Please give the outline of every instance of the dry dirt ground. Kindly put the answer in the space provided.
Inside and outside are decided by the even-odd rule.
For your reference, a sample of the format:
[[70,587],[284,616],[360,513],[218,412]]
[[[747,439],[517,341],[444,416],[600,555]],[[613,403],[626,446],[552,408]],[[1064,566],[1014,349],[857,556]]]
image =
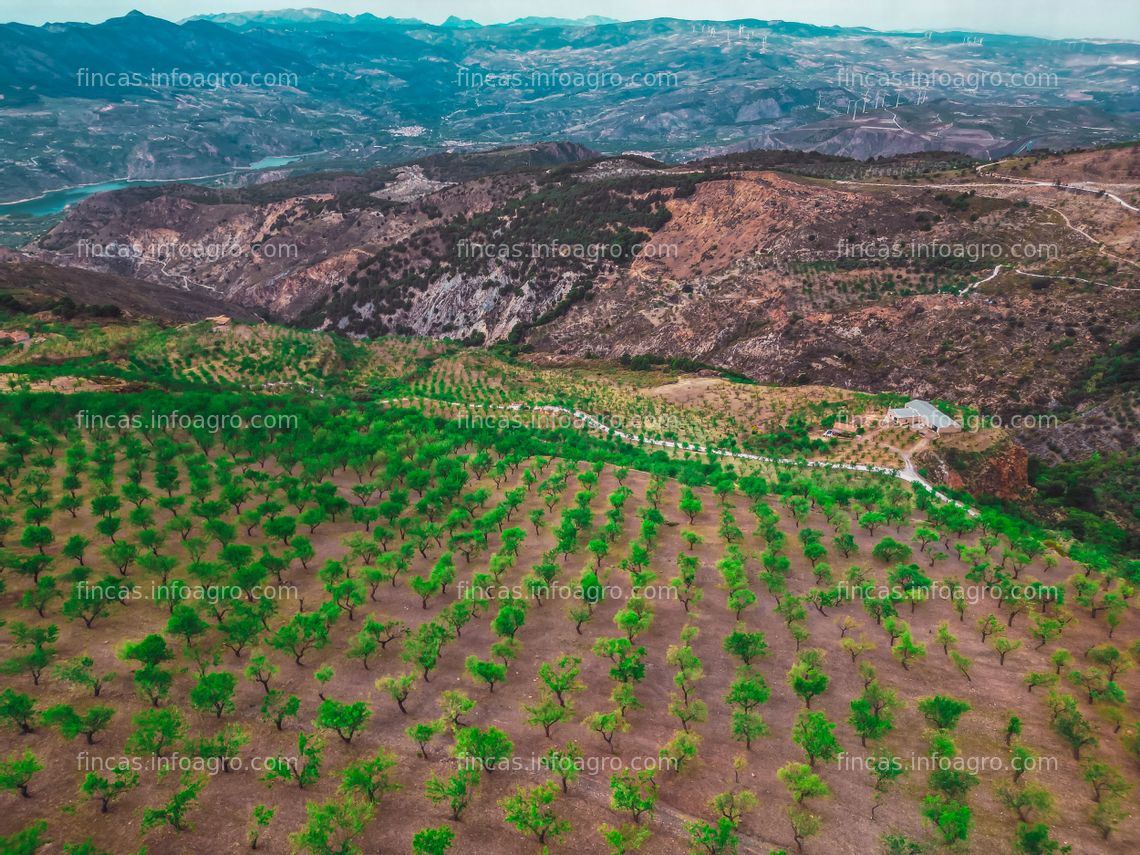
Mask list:
[[[407,853],[415,830],[447,822],[447,808],[426,801],[422,785],[431,772],[447,772],[449,737],[437,738],[424,761],[403,732],[410,723],[436,718],[439,691],[459,687],[479,701],[469,723],[503,728],[514,741],[515,753],[527,766],[550,747],[575,739],[596,762],[611,762],[605,744],[577,721],[554,726],[553,741],[525,722],[520,706],[539,697],[538,664],[568,652],[582,657],[585,690],[572,701],[578,717],[610,709],[608,663],[589,652],[593,637],[618,635],[611,619],[620,603],[607,600],[578,636],[562,602],[535,602],[519,635],[523,651],[493,694],[469,682],[462,665],[467,654],[486,655],[493,638],[485,615],[465,627],[461,640],[446,646],[438,669],[412,693],[405,716],[373,686],[378,677],[406,670],[392,646],[366,670],[342,654],[366,613],[397,617],[415,626],[452,601],[454,585],[425,612],[405,581],[395,588],[384,585],[352,622],[341,619],[327,648],[307,654],[303,668],[275,651],[269,655],[282,669],[274,685],[302,697],[301,726],[309,728],[318,703],[313,671],[324,662],[335,665],[337,675],[324,690],[329,698],[370,701],[375,715],[350,746],[329,737],[321,781],[307,790],[281,783],[268,790],[251,770],[212,775],[188,832],[154,831],[144,839],[139,834],[141,810],[164,802],[176,779],[144,772],[144,785],[101,816],[96,805],[76,793],[83,775],[79,753],[118,756],[130,730],[128,714],[145,708],[131,689],[129,669],[113,655],[120,643],[162,630],[167,615],[158,604],[138,600],[87,629],[52,612],[49,619],[60,624],[60,657],[89,653],[100,667],[121,672],[102,698],[119,710],[110,729],[90,748],[44,727],[29,736],[4,733],[5,752],[31,748],[47,767],[33,779],[31,800],[4,792],[0,833],[11,833],[38,816],[48,820],[52,853],[89,835],[112,853],[132,853],[145,843],[152,855],[244,852],[249,810],[259,802],[279,810],[259,850],[287,852],[286,835],[301,825],[306,801],[332,798],[342,766],[385,745],[399,757],[396,775],[404,790],[385,797],[361,842],[366,853]],[[863,687],[855,666],[838,647],[837,615],[852,614],[878,647],[866,656],[907,702],[885,744],[903,759],[927,753],[916,698],[941,691],[969,700],[974,709],[963,717],[957,738],[963,755],[1006,757],[1002,733],[1011,709],[1025,720],[1024,740],[1044,756],[1056,758],[1056,768],[1035,773],[1057,798],[1054,833],[1081,854],[1140,852],[1140,824],[1134,814],[1104,843],[1086,820],[1092,798],[1069,751],[1049,729],[1042,691],[1029,695],[1020,680],[1026,671],[1047,669],[1051,649],[1016,651],[1002,668],[991,648],[980,643],[973,623],[993,604],[972,604],[962,624],[947,601],[931,601],[904,615],[930,652],[907,673],[892,659],[884,632],[855,604],[808,617],[812,645],[826,649],[830,688],[812,704],[838,724],[837,737],[848,751],[862,755],[859,740],[847,723],[848,703]],[[705,508],[694,526],[706,539],[697,549],[705,598],[689,619],[701,630],[694,647],[706,666],[696,694],[710,705],[709,721],[693,726],[703,739],[698,762],[681,773],[659,772],[660,798],[646,854],[672,855],[688,848],[681,824],[690,817],[712,818],[707,800],[734,785],[731,758],[745,752],[748,762],[741,783],[755,791],[761,804],[741,825],[741,853],[765,855],[773,848],[795,849],[783,811],[790,800],[774,772],[786,762],[803,759],[789,732],[801,704],[784,681],[795,647],[762,584],[753,582],[759,603],[745,614],[745,624],[766,633],[770,654],[758,664],[773,693],[761,710],[772,730],[748,752],[730,738],[729,709],[723,700],[735,670],[720,641],[734,626],[714,565],[726,548],[716,535],[716,498],[701,490]],[[918,812],[927,774],[913,771],[888,795],[874,822],[868,817],[872,801],[868,772],[821,764],[819,770],[834,795],[811,804],[824,828],[804,849],[817,855],[862,855],[876,851],[879,835],[893,829],[924,838],[929,832]],[[632,731],[616,736],[617,757],[627,765],[653,757],[679,726],[666,712],[674,672],[665,662],[666,646],[676,643],[687,618],[679,601],[658,600],[652,629],[640,640],[649,650],[647,675],[636,691],[645,708],[630,715]],[[485,777],[456,831],[455,853],[534,853],[536,845],[505,825],[497,801],[519,785],[542,781],[541,770],[498,771]],[[571,835],[551,847],[551,852],[603,853],[598,823],[623,821],[608,806],[609,767],[581,777],[555,809],[574,825]],[[1008,854],[1016,820],[996,801],[995,788],[1009,773],[981,771],[982,784],[969,795],[977,823],[967,850]],[[297,723],[280,733],[256,717],[263,689],[240,679],[235,712],[223,720],[247,725],[253,740],[240,751],[248,768],[254,757],[295,754]],[[345,553],[340,539],[357,528],[344,519],[321,525],[313,538],[318,553],[307,572],[295,567],[286,578],[298,586],[309,609],[322,597],[314,568]],[[660,507],[670,524],[662,527],[652,564],[662,584],[673,575],[686,521],[677,509],[680,487],[670,482]],[[626,480],[635,493],[626,506],[624,534],[604,564],[612,584],[629,584],[614,566],[637,531],[636,510],[645,504],[646,474],[634,472]],[[946,618],[960,638],[960,652],[976,660],[969,684],[933,643],[933,627]],[[1084,614],[1059,643],[1077,654],[1105,638],[1105,624]],[[869,556],[872,545],[885,533],[909,539],[908,525],[901,533],[882,529],[874,538],[855,528],[861,552],[847,561],[831,556],[837,574],[856,562],[870,567],[881,580],[886,570]],[[89,702],[50,678],[33,691],[30,679],[4,677],[3,683],[34,693],[40,702]],[[222,722],[191,710],[186,700],[194,675],[181,674],[171,694],[198,733],[216,733]],[[788,537],[793,590],[803,593],[812,582],[787,512],[780,522]],[[1102,719],[1100,747],[1094,753],[1120,767],[1135,786],[1140,775]],[[516,580],[556,541],[549,527],[527,537],[513,573]],[[762,550],[745,497],[732,498],[750,556]],[[593,508],[597,521],[617,483],[609,468],[602,475]],[[583,550],[566,560],[559,580],[573,580],[592,558]],[[1140,629],[1133,609],[1115,635],[1125,645]],[[6,616],[28,616],[15,607],[17,584],[10,584],[1,601]],[[1070,574],[1064,561],[1046,576],[1038,565],[1025,572],[1058,583]],[[961,576],[964,568],[953,558],[931,572],[938,577]],[[91,531],[84,516],[57,532],[57,545],[74,531]],[[577,484],[572,481],[547,520],[572,503]],[[1131,699],[1140,692],[1137,670],[1120,680]],[[487,554],[467,567],[457,555],[458,579],[470,578]],[[412,572],[427,571],[439,555],[433,549],[425,560],[417,555]],[[237,671],[247,663],[226,650],[222,666]],[[1015,621],[1012,636],[1028,640],[1024,614]],[[827,522],[813,512],[807,524],[829,533]],[[533,489],[518,519],[538,505]],[[299,603],[285,600],[281,613],[289,616]],[[345,491],[354,481],[337,476]]]

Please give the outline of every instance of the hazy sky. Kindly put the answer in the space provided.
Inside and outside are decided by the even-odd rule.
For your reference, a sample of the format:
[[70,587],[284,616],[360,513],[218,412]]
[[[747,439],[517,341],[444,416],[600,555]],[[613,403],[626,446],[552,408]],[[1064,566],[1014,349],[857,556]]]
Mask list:
[[0,0],[0,21],[17,21],[36,25],[49,21],[98,21],[124,14],[134,8],[151,15],[176,20],[198,13],[311,6],[346,13],[370,12],[379,16],[414,17],[437,23],[452,14],[486,23],[502,22],[526,15],[581,17],[592,13],[627,20],[666,17],[714,20],[741,18],[776,19],[828,25],[866,26],[878,29],[962,30],[1033,35],[1055,38],[1114,38],[1140,41],[1140,0],[926,0],[863,0],[857,3],[847,0],[585,0],[570,5],[563,0],[388,0],[339,0],[292,4],[287,0],[83,0]]

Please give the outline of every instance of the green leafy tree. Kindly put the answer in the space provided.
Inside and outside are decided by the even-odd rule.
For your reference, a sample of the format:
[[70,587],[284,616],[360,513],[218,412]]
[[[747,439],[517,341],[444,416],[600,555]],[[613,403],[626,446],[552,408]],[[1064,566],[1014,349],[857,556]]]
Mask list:
[[259,713],[264,720],[273,722],[279,732],[284,729],[285,719],[298,717],[300,707],[300,699],[294,695],[287,695],[282,691],[275,689],[270,689],[263,697]]
[[552,807],[558,796],[558,786],[553,782],[549,781],[533,787],[518,787],[514,794],[503,799],[499,803],[504,813],[505,820],[524,834],[532,835],[540,846],[544,847],[550,842],[556,842],[568,834],[571,826],[569,822],[558,817]]
[[339,702],[328,698],[319,705],[316,721],[317,726],[334,731],[346,744],[350,744],[355,734],[365,726],[371,717],[372,713],[367,703],[363,701],[348,703]]
[[795,721],[792,734],[793,740],[804,750],[812,769],[818,760],[830,761],[836,758],[842,750],[834,735],[835,724],[829,721],[824,713],[805,710],[801,710]]
[[359,799],[341,798],[319,803],[310,801],[306,803],[306,822],[299,831],[289,835],[292,853],[312,855],[359,855],[362,851],[355,841],[362,835],[368,822],[372,818],[374,806]]
[[23,734],[33,733],[39,716],[36,710],[34,700],[27,694],[19,693],[9,688],[0,693],[0,719]]
[[418,831],[413,835],[412,846],[412,855],[444,855],[451,848],[454,838],[454,833],[449,827],[445,826],[427,827]]
[[876,681],[866,687],[861,696],[852,700],[850,706],[852,713],[847,721],[860,737],[862,745],[866,747],[867,739],[876,740],[888,735],[894,728],[893,714],[900,708],[901,704],[896,693],[892,690],[884,688]]
[[475,681],[488,685],[489,691],[493,693],[495,683],[504,680],[506,676],[506,666],[495,662],[482,660],[472,654],[465,661],[465,666],[468,673]]
[[425,783],[426,797],[434,803],[447,802],[451,811],[451,818],[456,821],[461,820],[462,814],[469,804],[480,777],[480,771],[478,767],[461,765],[454,774],[445,779],[432,774]]
[[93,706],[81,715],[74,708],[66,704],[59,704],[46,709],[41,718],[46,725],[58,727],[62,735],[69,740],[81,734],[85,735],[88,746],[95,744],[95,735],[108,727],[115,711],[111,706]]
[[598,831],[606,845],[608,855],[628,855],[639,850],[648,839],[652,831],[647,827],[642,827],[635,824],[624,824],[620,826],[612,826],[607,823],[603,823],[598,826]]
[[275,815],[277,809],[261,804],[257,804],[252,807],[250,822],[247,831],[247,839],[252,850],[256,850],[262,837]]
[[134,727],[124,746],[127,752],[144,756],[161,756],[172,746],[186,735],[187,725],[182,713],[175,706],[159,709],[148,709],[137,714],[131,719]]
[[625,769],[610,777],[611,808],[616,811],[629,813],[635,823],[640,824],[642,815],[648,813],[651,817],[659,794],[651,770],[644,770],[636,772]]
[[740,624],[736,629],[725,638],[722,646],[725,652],[740,659],[743,664],[750,665],[754,659],[761,658],[767,654],[767,645],[763,632],[746,632]]
[[955,730],[959,720],[963,714],[972,708],[968,702],[959,700],[949,696],[936,695],[919,699],[917,707],[931,727],[946,730]]
[[709,801],[709,807],[737,827],[744,815],[752,811],[758,806],[759,802],[756,796],[751,790],[735,788],[716,795]]
[[551,748],[540,758],[540,765],[559,777],[563,793],[568,792],[568,785],[574,781],[580,776],[582,769],[582,753],[576,742],[570,741],[563,749]]
[[523,709],[528,714],[527,723],[533,725],[542,727],[547,738],[551,738],[551,728],[558,723],[568,720],[572,715],[571,709],[560,705],[550,692],[543,692],[538,704],[530,705],[524,704]]
[[137,771],[132,770],[129,764],[123,763],[113,767],[110,771],[110,778],[91,772],[87,774],[80,788],[80,792],[84,795],[99,801],[101,813],[108,813],[113,802],[130,791],[138,787],[140,782],[140,777]]
[[444,730],[444,724],[441,720],[431,722],[419,722],[408,727],[405,732],[409,739],[413,741],[417,746],[423,759],[428,760],[427,748],[433,738]]
[[396,756],[383,748],[374,757],[357,760],[346,766],[342,773],[340,791],[346,795],[359,797],[371,805],[380,801],[384,794],[398,791],[402,787],[393,778],[391,771],[397,764]]
[[1115,828],[1128,816],[1121,799],[1106,798],[1096,803],[1090,815],[1091,824],[1099,831],[1103,839],[1108,840]]
[[539,666],[539,677],[554,696],[560,706],[566,707],[569,695],[584,688],[578,677],[581,671],[581,658],[567,655],[563,655],[553,663],[545,662]]
[[312,735],[302,732],[298,736],[298,754],[292,758],[282,757],[271,757],[266,759],[266,771],[261,780],[269,787],[280,781],[294,782],[302,789],[315,783],[320,779],[320,768],[323,760],[324,740],[318,735]]
[[701,741],[701,735],[681,730],[674,732],[673,737],[659,749],[658,755],[665,768],[670,768],[679,773],[698,755]]
[[1043,823],[1035,823],[1031,825],[1020,821],[1014,841],[1014,851],[1020,855],[1064,855],[1072,852],[1072,845],[1063,845],[1052,837],[1047,826]]
[[383,677],[377,680],[375,684],[379,690],[388,694],[397,704],[402,714],[407,714],[405,703],[416,685],[415,675],[411,673],[406,673],[401,675]]
[[1109,764],[1099,761],[1088,760],[1082,764],[1082,778],[1093,788],[1093,801],[1099,803],[1105,798],[1123,798],[1130,790],[1131,786],[1119,770]]
[[788,683],[809,709],[813,698],[823,693],[829,684],[829,679],[821,667],[824,651],[817,649],[810,649],[801,652],[788,674]]
[[606,713],[597,712],[590,715],[582,722],[587,728],[599,734],[610,748],[611,753],[616,753],[613,742],[616,733],[629,730],[629,724],[617,710]]
[[904,562],[912,556],[912,549],[907,545],[887,536],[877,543],[872,552],[873,557],[887,564],[895,564]]
[[944,844],[948,846],[966,842],[973,825],[972,813],[968,805],[939,795],[927,795],[923,802],[922,815],[933,824],[940,835]]
[[706,855],[731,855],[737,851],[739,839],[736,833],[736,826],[730,821],[723,817],[719,817],[714,825],[702,820],[686,822],[684,827],[690,838],[690,851],[694,853],[706,853]]
[[1053,722],[1053,729],[1071,748],[1075,760],[1080,760],[1080,753],[1083,748],[1097,745],[1099,741],[1090,722],[1074,707],[1063,709]]
[[785,785],[795,803],[800,804],[809,798],[830,796],[830,791],[825,782],[806,764],[792,762],[786,764],[777,771],[777,776]]
[[462,764],[470,765],[491,774],[497,766],[512,757],[513,744],[504,732],[492,726],[485,729],[474,727],[465,727],[456,731],[454,750],[456,757],[461,758]]
[[143,834],[158,826],[168,825],[176,831],[181,832],[192,828],[186,819],[186,813],[195,806],[208,780],[203,775],[193,776],[188,773],[183,775],[180,789],[174,793],[166,804],[160,807],[144,809],[141,830]]
[[221,718],[223,714],[233,712],[235,708],[233,698],[236,685],[236,678],[234,674],[228,671],[222,671],[204,674],[190,693],[191,704],[194,709],[205,712],[213,712],[217,718]]
[[803,845],[807,839],[818,834],[822,828],[822,820],[819,816],[793,805],[786,809],[794,841],[799,852],[803,852]]
[[251,657],[250,662],[243,671],[246,678],[261,685],[265,693],[269,694],[271,690],[269,683],[279,672],[279,667],[273,664],[263,655],[256,655]]
[[31,751],[25,750],[21,753],[17,752],[9,755],[0,762],[0,790],[17,790],[23,798],[31,798],[29,789],[31,780],[35,773],[43,769],[43,765]]

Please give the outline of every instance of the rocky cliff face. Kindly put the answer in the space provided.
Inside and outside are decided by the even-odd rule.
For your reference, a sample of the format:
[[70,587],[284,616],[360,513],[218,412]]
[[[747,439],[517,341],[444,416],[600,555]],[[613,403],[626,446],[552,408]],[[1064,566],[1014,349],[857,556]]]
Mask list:
[[[1005,265],[992,277],[996,264],[917,261],[913,255],[986,246],[1021,247],[1053,214],[1046,208],[976,195],[953,209],[938,190],[857,187],[847,183],[821,185],[767,172],[740,172],[700,182],[693,194],[668,201],[671,219],[654,237],[645,256],[617,276],[597,280],[589,297],[556,323],[536,330],[529,340],[540,349],[576,355],[682,355],[775,383],[816,383],[863,390],[895,389],[918,398],[943,398],[980,404],[989,415],[1037,414],[1051,412],[1094,355],[1104,351],[1113,337],[1135,328],[1140,311],[1132,293],[1115,287],[1094,289],[1064,278],[1033,280]],[[1083,237],[1054,228],[1048,233],[1065,264],[1097,266]],[[1115,318],[1120,332],[1108,332],[1107,317]]]
[[1028,479],[1028,451],[1003,430],[987,430],[974,433],[951,434],[937,440],[915,456],[915,465],[926,472],[932,482],[956,489],[964,489],[975,495],[988,495],[1009,501],[1024,500],[1032,491]]
[[[421,274],[441,233],[498,206],[533,187],[532,171],[595,157],[595,152],[573,143],[550,143],[455,155],[435,155],[413,164],[353,174],[319,174],[246,188],[223,190],[176,184],[100,194],[83,201],[59,224],[27,250],[43,261],[138,278],[223,299],[285,322],[346,328],[341,316],[329,317],[320,310],[358,271],[382,256],[390,265],[377,271],[376,288],[382,292],[398,274],[410,280]],[[503,284],[493,271],[482,271],[490,284],[456,288],[462,277],[439,277],[437,292],[426,295],[408,287],[409,299],[394,306],[391,328],[432,335],[475,330],[478,319],[495,309],[479,290]],[[375,295],[365,292],[340,301],[349,314],[371,319]],[[534,315],[547,307],[538,299],[526,308]],[[359,331],[388,331],[382,325]]]

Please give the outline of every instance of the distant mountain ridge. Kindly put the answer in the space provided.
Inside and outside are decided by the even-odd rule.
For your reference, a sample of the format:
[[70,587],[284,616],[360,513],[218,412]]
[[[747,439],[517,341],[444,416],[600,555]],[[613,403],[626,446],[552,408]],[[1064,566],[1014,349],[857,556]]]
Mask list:
[[[98,24],[0,25],[5,70],[0,76],[0,202],[28,198],[50,190],[123,178],[172,180],[224,174],[274,155],[304,156],[287,169],[359,168],[407,161],[427,154],[566,138],[607,154],[637,151],[671,162],[755,149],[795,149],[862,158],[947,149],[989,159],[1019,151],[1093,146],[1140,137],[1140,45],[953,33],[897,33],[766,20],[708,21],[527,18],[495,26],[454,18],[438,26],[415,20],[300,9],[199,16],[177,24],[136,12]],[[1036,85],[994,85],[1029,73]]]
[[[190,16],[178,22],[205,21],[238,29],[269,28],[276,26],[336,26],[354,28],[364,28],[386,26],[429,27],[436,26],[417,18],[378,17],[370,13],[355,15],[331,12],[315,8],[264,10],[230,13],[206,13]],[[530,16],[518,18],[508,22],[487,25],[452,14],[439,24],[440,28],[471,29],[494,26],[558,27],[575,26],[597,26],[621,22],[617,19],[596,15],[573,18]]]

